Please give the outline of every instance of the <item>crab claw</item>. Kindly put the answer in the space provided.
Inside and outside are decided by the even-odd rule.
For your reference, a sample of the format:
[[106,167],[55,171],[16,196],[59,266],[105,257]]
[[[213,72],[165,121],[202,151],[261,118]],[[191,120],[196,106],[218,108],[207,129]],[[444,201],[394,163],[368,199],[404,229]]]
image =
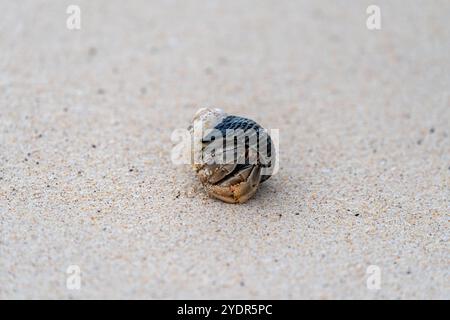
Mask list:
[[256,193],[260,182],[261,177],[260,173],[261,169],[259,166],[252,165],[244,168],[240,170],[234,175],[216,184],[204,183],[205,187],[209,195],[228,203],[244,203]]

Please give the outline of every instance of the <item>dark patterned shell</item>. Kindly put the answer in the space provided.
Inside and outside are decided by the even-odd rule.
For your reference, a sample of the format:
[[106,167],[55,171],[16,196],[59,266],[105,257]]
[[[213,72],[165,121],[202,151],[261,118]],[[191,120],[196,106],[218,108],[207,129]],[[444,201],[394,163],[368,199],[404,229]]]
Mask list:
[[[271,174],[270,168],[274,165],[275,157],[274,147],[271,139],[266,130],[253,120],[237,116],[230,115],[225,117],[214,127],[215,131],[203,137],[202,141],[205,146],[214,151],[216,158],[218,153],[224,153],[233,149],[234,156],[234,160],[241,159],[234,172],[239,172],[247,167],[255,164],[266,169],[265,174],[261,175],[261,183],[270,178]],[[230,138],[228,136],[231,131],[236,134]],[[251,159],[250,154],[254,154],[256,156]],[[244,144],[239,147],[239,143]],[[216,136],[220,133],[221,137]]]

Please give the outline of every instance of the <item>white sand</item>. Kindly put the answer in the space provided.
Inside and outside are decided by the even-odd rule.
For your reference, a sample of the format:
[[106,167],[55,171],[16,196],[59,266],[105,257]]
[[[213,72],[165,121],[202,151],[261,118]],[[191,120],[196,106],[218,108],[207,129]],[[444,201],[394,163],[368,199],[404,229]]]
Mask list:
[[[66,7],[73,1],[0,0],[0,298],[439,298],[450,299],[449,277],[450,147],[450,33],[450,1],[375,1],[382,8],[382,30],[370,32],[366,27],[366,8],[372,1],[184,1],[76,1],[82,8],[82,30],[66,30]],[[174,167],[170,161],[171,131],[186,126],[197,107],[215,105],[233,113],[252,118],[268,128],[280,128],[280,173],[265,183],[254,198],[244,205],[230,205],[206,197],[193,173],[186,167]],[[66,289],[66,269],[70,264],[81,267],[81,291]],[[381,271],[381,289],[373,291],[366,288],[367,266],[378,265]]]

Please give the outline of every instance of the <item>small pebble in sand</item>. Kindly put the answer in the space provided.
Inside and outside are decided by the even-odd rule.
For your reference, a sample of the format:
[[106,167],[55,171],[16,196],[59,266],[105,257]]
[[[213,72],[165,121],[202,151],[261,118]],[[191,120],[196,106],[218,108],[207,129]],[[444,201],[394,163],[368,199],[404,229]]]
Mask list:
[[90,47],[88,51],[88,55],[92,57],[96,55],[97,53],[97,49],[94,47]]

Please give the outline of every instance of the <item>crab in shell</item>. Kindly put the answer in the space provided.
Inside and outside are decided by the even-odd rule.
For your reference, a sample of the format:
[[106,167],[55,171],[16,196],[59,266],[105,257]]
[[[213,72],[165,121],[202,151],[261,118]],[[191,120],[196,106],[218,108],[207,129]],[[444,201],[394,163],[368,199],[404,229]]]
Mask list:
[[191,163],[199,179],[203,185],[209,196],[216,198],[228,203],[244,203],[255,194],[260,184],[270,178],[273,172],[275,157],[274,147],[271,139],[267,131],[254,121],[246,118],[226,114],[223,110],[215,108],[201,108],[196,113],[188,129],[192,138]]

